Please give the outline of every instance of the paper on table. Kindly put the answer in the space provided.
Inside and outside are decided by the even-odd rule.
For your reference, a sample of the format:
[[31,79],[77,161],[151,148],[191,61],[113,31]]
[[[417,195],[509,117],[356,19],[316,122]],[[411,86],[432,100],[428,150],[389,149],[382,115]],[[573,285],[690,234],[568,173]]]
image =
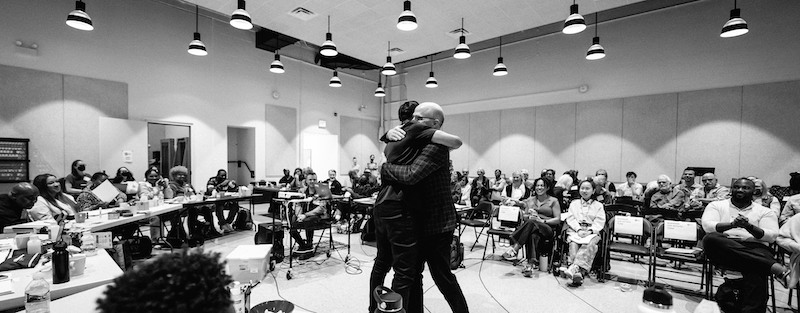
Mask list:
[[4,295],[13,293],[12,279],[8,278],[3,278],[5,279],[0,280],[0,295]]
[[109,181],[107,180],[98,186],[92,191],[101,201],[106,202],[110,202],[116,198],[119,194],[119,190]]

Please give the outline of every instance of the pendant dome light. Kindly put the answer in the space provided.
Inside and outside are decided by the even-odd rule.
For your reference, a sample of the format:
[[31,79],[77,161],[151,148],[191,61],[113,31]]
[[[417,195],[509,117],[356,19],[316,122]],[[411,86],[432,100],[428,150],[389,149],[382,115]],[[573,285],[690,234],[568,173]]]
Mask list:
[[68,15],[66,22],[67,25],[74,28],[79,30],[90,31],[94,29],[91,18],[85,11],[85,2],[78,0],[80,1],[76,1],[75,10],[71,11]]
[[[381,80],[382,79],[380,73],[379,76],[378,85],[374,93],[374,96],[377,97],[385,97],[386,95],[385,91],[382,85]],[[388,79],[387,82],[388,84]]]
[[281,74],[285,72],[284,66],[280,60],[280,55],[278,51],[276,51],[275,55],[274,60],[270,65],[270,72],[274,73]]
[[431,55],[430,58],[430,70],[429,77],[425,83],[425,87],[430,88],[437,88],[438,86],[438,82],[436,78],[434,77],[433,64],[433,55]]
[[338,76],[338,71],[336,70],[334,70],[333,75],[329,81],[329,86],[332,87],[337,88],[342,86],[342,83]]
[[415,30],[418,26],[417,21],[415,14],[411,10],[411,1],[407,0],[404,3],[404,9],[398,19],[397,28],[403,31],[411,31]]
[[471,56],[469,47],[467,46],[465,42],[464,29],[464,18],[462,18],[461,36],[459,38],[459,43],[455,49],[454,54],[454,58],[459,59],[465,59],[470,57]]
[[245,0],[238,0],[238,5],[236,10],[232,13],[230,23],[234,28],[245,30],[249,30],[253,28],[251,17],[249,13],[245,9],[246,3],[245,5]]
[[326,34],[326,39],[322,45],[321,47],[320,54],[327,57],[333,57],[337,55],[338,55],[338,53],[337,48],[335,44],[332,40],[332,35],[330,31],[330,16],[328,16],[328,31]]
[[741,18],[741,10],[738,8],[736,0],[734,0],[734,8],[730,12],[730,18],[724,25],[720,33],[720,37],[727,38],[735,37],[743,35],[749,32],[748,26],[745,20]]
[[595,16],[595,35],[593,38],[593,44],[589,48],[586,55],[586,60],[598,60],[603,58],[606,56],[604,48],[600,44],[600,39],[597,34],[598,22],[598,15],[596,11]]
[[396,68],[392,61],[390,53],[391,51],[391,46],[389,41],[387,52],[387,62],[383,66],[381,72],[381,74],[388,76],[391,76],[396,74]]
[[508,74],[508,71],[506,66],[503,62],[502,51],[502,37],[503,36],[499,37],[500,41],[498,62],[496,66],[494,67],[493,71],[493,75],[496,76],[504,76]]
[[570,7],[570,14],[565,21],[562,31],[565,34],[576,34],[581,32],[586,29],[586,25],[584,17],[577,12],[579,7],[574,0],[572,5]]
[[194,33],[193,40],[189,43],[188,53],[198,56],[206,56],[208,53],[205,44],[201,40],[201,35],[199,32],[199,7],[200,6],[196,5],[196,30]]

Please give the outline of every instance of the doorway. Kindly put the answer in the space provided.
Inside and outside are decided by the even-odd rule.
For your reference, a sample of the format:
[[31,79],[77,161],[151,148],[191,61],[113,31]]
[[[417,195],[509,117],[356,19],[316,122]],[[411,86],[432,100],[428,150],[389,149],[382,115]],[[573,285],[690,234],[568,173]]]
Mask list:
[[189,125],[172,124],[153,122],[148,122],[148,162],[149,166],[157,166],[163,177],[168,177],[170,169],[175,166],[181,165],[189,168],[189,174],[188,181],[191,181],[191,175],[192,171],[191,164],[191,129]]
[[228,163],[227,167],[229,179],[233,179],[240,185],[246,185],[255,179],[255,128],[239,127],[227,127],[228,156]]

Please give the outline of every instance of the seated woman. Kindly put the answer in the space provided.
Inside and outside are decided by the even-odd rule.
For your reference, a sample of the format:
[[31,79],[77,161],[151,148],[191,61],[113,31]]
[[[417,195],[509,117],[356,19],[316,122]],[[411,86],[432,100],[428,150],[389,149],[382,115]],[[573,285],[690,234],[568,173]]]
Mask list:
[[[211,213],[211,209],[207,206],[192,206],[188,211],[187,223],[191,239],[203,239],[207,237],[220,236],[213,228],[209,230],[203,225],[212,225],[213,218]],[[170,173],[171,180],[168,186],[171,191],[173,197],[182,197],[189,198],[195,195],[195,190],[187,180],[188,176],[188,168],[179,165],[170,169]],[[172,220],[172,225],[180,225],[177,217]],[[201,225],[197,217],[201,214],[205,221]],[[165,192],[165,198],[168,200],[167,195]]]
[[[167,187],[169,179],[162,178],[157,168],[150,167],[144,174],[146,181],[139,183],[139,190],[138,195],[139,199],[143,201],[152,200],[173,198],[172,189]],[[162,236],[161,227],[161,221],[159,216],[152,216],[150,219],[150,237],[154,239]]]
[[[108,207],[109,203],[103,201],[94,194],[93,190],[108,179],[108,176],[102,172],[97,172],[92,175],[90,184],[88,188],[83,190],[78,196],[76,201],[80,209],[79,211],[84,211],[95,210]],[[115,200],[118,202],[124,202],[128,196],[121,192],[120,191]]]
[[503,254],[504,259],[511,260],[516,259],[517,252],[524,245],[526,248],[527,262],[522,272],[525,277],[530,277],[537,261],[539,255],[548,253],[540,243],[543,239],[552,239],[554,236],[554,230],[558,229],[561,222],[561,208],[558,200],[554,197],[545,178],[539,177],[533,183],[535,195],[524,200],[523,224],[511,234],[511,239],[513,246]]
[[606,217],[603,204],[593,198],[594,191],[596,187],[594,182],[585,180],[578,185],[580,198],[571,202],[568,211],[568,215],[566,219],[569,248],[568,268],[562,270],[572,281],[572,286],[578,286],[582,284],[584,276],[588,274],[593,262],[598,249],[598,244],[601,239],[599,232],[605,227]]
[[783,223],[780,229],[776,242],[779,246],[792,253],[791,254],[789,266],[790,272],[788,279],[788,286],[793,286],[790,288],[796,288],[798,283],[800,280],[800,215],[794,215]]
[[112,179],[112,183],[119,184],[119,183],[128,182],[135,182],[135,180],[131,172],[128,168],[124,167],[119,167],[116,173],[116,176]]
[[288,185],[289,190],[293,190],[294,191],[299,190],[304,187],[305,176],[302,169],[300,168],[296,168],[293,173],[293,181],[289,184]]
[[29,216],[33,221],[40,220],[53,220],[60,221],[69,217],[74,218],[75,213],[79,211],[79,208],[73,197],[62,192],[60,183],[54,175],[50,174],[41,174],[34,177],[33,184],[40,190],[40,194],[33,206],[29,211]]
[[524,183],[520,172],[517,171],[512,173],[512,179],[511,183],[506,185],[505,189],[502,193],[502,203],[503,205],[524,207],[523,201],[530,197],[531,191]]
[[781,210],[780,203],[778,199],[769,193],[769,189],[765,181],[752,176],[752,180],[755,184],[755,189],[753,197],[753,201],[758,203],[774,212],[776,216],[780,216]]
[[85,172],[86,170],[86,164],[81,160],[76,160],[72,162],[70,174],[67,175],[64,179],[64,188],[63,192],[68,194],[74,197],[78,195],[89,183],[91,179],[89,174]]

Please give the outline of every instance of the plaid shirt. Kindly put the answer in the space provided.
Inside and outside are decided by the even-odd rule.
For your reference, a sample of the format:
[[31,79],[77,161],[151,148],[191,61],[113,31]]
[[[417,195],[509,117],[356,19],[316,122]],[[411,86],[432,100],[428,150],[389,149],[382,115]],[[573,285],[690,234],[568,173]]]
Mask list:
[[456,214],[451,195],[449,168],[449,150],[444,146],[436,144],[428,144],[411,165],[404,165],[384,164],[381,171],[383,181],[415,186],[406,198],[414,201],[415,207],[414,211],[419,219],[423,236],[430,236],[444,233],[453,232],[456,227]]

